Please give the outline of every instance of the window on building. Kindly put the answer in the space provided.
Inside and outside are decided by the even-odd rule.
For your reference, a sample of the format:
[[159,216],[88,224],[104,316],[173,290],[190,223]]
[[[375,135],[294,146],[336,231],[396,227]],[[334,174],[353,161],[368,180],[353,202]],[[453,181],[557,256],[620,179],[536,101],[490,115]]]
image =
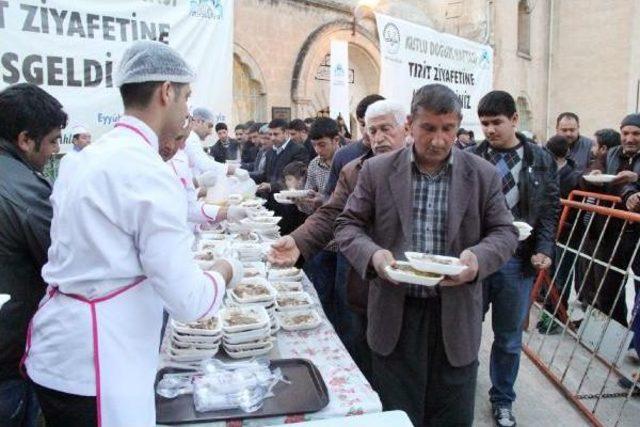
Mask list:
[[523,96],[519,96],[516,101],[516,105],[519,118],[519,131],[532,131],[532,115],[529,104],[527,98]]
[[531,9],[528,0],[520,0],[518,3],[518,53],[528,56],[531,54],[530,44]]

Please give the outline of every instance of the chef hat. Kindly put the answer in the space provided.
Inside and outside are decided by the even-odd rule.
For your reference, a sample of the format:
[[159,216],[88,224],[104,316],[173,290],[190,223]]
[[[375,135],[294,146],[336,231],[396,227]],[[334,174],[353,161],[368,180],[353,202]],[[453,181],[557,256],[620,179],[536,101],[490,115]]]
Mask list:
[[117,87],[130,83],[141,83],[153,81],[168,81],[176,83],[189,83],[195,81],[195,73],[182,57],[174,49],[163,43],[155,41],[138,41],[130,46],[123,54],[116,77],[116,83]]
[[198,107],[193,110],[192,117],[195,119],[200,119],[206,122],[212,122],[214,121],[214,117],[212,112],[206,108],[202,107]]
[[90,133],[86,128],[80,125],[76,125],[72,127],[71,126],[70,133],[73,137],[74,136],[76,135]]

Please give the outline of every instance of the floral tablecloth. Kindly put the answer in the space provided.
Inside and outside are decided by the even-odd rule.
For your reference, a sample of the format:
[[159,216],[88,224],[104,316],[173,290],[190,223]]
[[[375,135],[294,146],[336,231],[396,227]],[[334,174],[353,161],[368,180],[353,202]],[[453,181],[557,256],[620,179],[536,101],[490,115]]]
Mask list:
[[[313,330],[293,332],[279,331],[277,337],[277,345],[269,356],[281,358],[304,358],[313,362],[320,372],[327,386],[329,393],[329,405],[322,410],[315,413],[305,414],[292,414],[280,417],[263,418],[211,423],[190,424],[190,426],[225,427],[256,426],[272,425],[371,413],[382,411],[381,401],[352,359],[325,316],[323,325]],[[305,275],[304,282],[305,290],[313,297],[319,312],[323,313],[315,290]]]

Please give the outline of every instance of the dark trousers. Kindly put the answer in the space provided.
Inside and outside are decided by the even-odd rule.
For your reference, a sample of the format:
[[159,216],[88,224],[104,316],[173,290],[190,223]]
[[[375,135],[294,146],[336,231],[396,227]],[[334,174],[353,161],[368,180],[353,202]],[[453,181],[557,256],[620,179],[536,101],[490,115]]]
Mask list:
[[381,398],[384,410],[402,410],[406,412],[415,426],[471,426],[473,422],[476,384],[478,365],[477,361],[463,367],[453,367],[446,357],[442,335],[441,314],[441,303],[439,298],[422,299],[406,297],[402,327],[398,344],[391,354],[386,357],[372,352],[372,366],[375,386]]
[[47,427],[93,427],[97,425],[97,412],[96,399],[93,395],[91,397],[74,395],[46,388],[34,383],[35,388],[45,420]]
[[[628,326],[627,319],[627,308],[625,298],[625,291],[626,279],[624,275],[612,270],[607,271],[606,267],[594,263],[588,276],[593,287],[593,296],[588,302],[625,327]],[[614,253],[614,249],[619,233],[612,231],[605,234],[596,255],[597,259],[608,263],[611,257],[611,265],[623,270],[627,269],[633,261],[631,257],[640,236],[636,227],[630,227],[624,233]],[[599,286],[598,298],[594,298]]]
[[37,398],[31,382],[20,378],[0,380],[0,427],[36,427],[40,410]]
[[304,264],[303,268],[313,285],[318,294],[322,307],[329,320],[336,329],[336,300],[335,285],[336,263],[336,253],[331,251],[322,250]]

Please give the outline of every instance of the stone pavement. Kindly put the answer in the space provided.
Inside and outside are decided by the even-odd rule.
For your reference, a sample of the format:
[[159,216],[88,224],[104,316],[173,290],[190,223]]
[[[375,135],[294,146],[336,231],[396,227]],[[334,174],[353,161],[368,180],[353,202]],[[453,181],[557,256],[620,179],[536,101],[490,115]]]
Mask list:
[[[568,427],[589,425],[574,406],[570,403],[523,353],[521,360],[520,370],[515,389],[518,396],[513,408],[519,426],[559,426]],[[491,386],[489,375],[489,357],[493,337],[490,314],[488,313],[483,325],[483,339],[479,357],[480,363],[476,396],[475,419],[474,426],[494,426],[491,408],[488,398],[488,391]]]

